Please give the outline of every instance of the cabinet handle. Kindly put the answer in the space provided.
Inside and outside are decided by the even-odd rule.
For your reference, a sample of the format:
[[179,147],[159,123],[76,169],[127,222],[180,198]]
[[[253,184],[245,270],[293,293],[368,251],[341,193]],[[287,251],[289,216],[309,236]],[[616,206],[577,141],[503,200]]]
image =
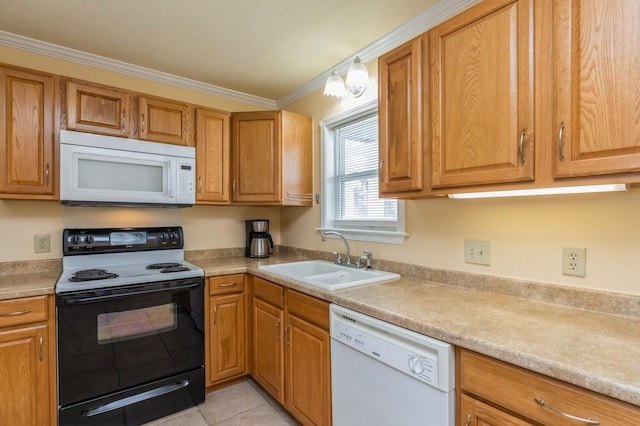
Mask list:
[[45,185],[49,185],[49,178],[50,174],[49,167],[50,169],[49,163],[46,164],[45,173]]
[[291,344],[290,337],[290,330],[291,326],[289,325],[287,325],[285,329],[285,334],[287,338],[287,340],[286,344],[289,345]]
[[384,182],[383,169],[384,160],[381,160],[379,164],[379,180],[383,182]]
[[465,422],[465,426],[470,426],[471,422],[471,416],[469,413],[468,415]]
[[558,135],[558,150],[559,160],[562,161],[564,160],[563,149],[563,139],[564,121],[562,121],[559,128]]
[[236,193],[236,179],[234,179],[233,181],[232,188],[233,194],[235,197]]
[[202,176],[199,176],[199,193],[202,193],[203,187]]
[[122,112],[122,122],[121,129],[124,133],[126,126],[126,112],[124,109]]
[[145,132],[145,115],[143,112],[142,116],[141,129],[141,133],[144,134]]
[[0,317],[10,317],[22,315],[27,314],[32,312],[32,310],[26,310],[22,311],[18,311],[9,313],[0,313]]
[[237,282],[233,282],[231,283],[223,283],[218,286],[220,287],[232,287],[237,285]]
[[280,324],[281,322],[279,318],[276,322],[276,340],[280,340],[281,336],[280,335]]
[[590,417],[586,418],[579,417],[565,413],[546,404],[544,400],[541,400],[534,397],[534,401],[540,406],[548,410],[565,417],[574,420],[578,421],[583,422],[590,425],[599,425],[600,423],[599,421],[591,419]]
[[39,360],[42,361],[43,361],[43,336],[40,336],[39,341]]
[[214,317],[213,324],[216,325],[217,321],[217,306],[214,306],[213,311],[214,309]]
[[523,128],[520,135],[519,142],[519,148],[520,164],[523,165],[525,164],[524,151],[523,147],[524,139],[524,138],[526,134],[526,129]]

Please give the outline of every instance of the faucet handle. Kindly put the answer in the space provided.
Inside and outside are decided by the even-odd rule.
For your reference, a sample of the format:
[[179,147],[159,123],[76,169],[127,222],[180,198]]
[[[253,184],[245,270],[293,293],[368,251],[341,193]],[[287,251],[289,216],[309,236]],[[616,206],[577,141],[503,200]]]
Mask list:
[[360,257],[365,260],[366,260],[366,268],[368,269],[372,269],[372,262],[371,264],[372,256],[372,252],[368,250],[363,250],[363,255]]
[[342,255],[335,251],[331,253],[336,256],[335,264],[337,264],[341,265],[342,263]]

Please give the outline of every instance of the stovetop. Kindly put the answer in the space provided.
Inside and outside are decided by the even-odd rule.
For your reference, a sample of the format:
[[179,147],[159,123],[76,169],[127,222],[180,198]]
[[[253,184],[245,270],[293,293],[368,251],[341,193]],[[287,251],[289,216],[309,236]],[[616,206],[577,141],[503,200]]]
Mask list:
[[118,229],[114,228],[88,229],[65,229],[63,236],[63,271],[56,285],[56,294],[111,287],[204,277],[204,273],[202,269],[184,260],[183,235],[181,227],[167,227],[163,228],[136,228]]

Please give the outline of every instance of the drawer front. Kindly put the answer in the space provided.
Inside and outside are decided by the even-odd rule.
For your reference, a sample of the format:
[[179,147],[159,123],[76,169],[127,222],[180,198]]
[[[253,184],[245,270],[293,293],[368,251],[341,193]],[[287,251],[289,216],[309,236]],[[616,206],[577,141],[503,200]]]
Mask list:
[[287,311],[288,313],[315,325],[326,331],[329,331],[329,303],[293,290],[287,288],[286,299]]
[[233,275],[228,275],[208,278],[209,288],[209,294],[212,295],[226,294],[231,293],[235,293],[244,291],[244,274],[235,274]]
[[[461,390],[501,406],[535,421],[545,424],[574,426],[578,424],[586,425],[591,423],[577,421],[557,412],[558,411],[576,417],[598,421],[601,426],[640,424],[640,408],[533,372],[472,352],[460,350],[460,366]],[[544,401],[544,407],[539,401]]]
[[47,296],[32,297],[0,301],[0,327],[5,327],[44,321],[47,321]]
[[254,297],[258,298],[278,308],[282,309],[284,306],[284,290],[282,286],[270,282],[257,277],[253,277],[253,291]]

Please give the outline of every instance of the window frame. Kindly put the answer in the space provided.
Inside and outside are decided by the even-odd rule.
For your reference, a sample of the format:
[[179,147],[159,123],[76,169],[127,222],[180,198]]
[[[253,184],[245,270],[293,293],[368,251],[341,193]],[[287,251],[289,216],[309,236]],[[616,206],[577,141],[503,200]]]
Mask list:
[[[321,224],[317,231],[335,231],[341,233],[345,238],[353,240],[397,244],[402,244],[408,235],[405,231],[405,200],[397,200],[397,220],[393,231],[381,229],[385,227],[359,228],[348,228],[349,220],[336,220],[332,217],[335,205],[335,199],[332,195],[333,189],[327,180],[327,172],[326,168],[328,151],[327,143],[333,143],[333,129],[340,125],[378,113],[378,103],[375,99],[363,104],[326,118],[320,121],[321,157]],[[340,225],[334,222],[341,222]]]

